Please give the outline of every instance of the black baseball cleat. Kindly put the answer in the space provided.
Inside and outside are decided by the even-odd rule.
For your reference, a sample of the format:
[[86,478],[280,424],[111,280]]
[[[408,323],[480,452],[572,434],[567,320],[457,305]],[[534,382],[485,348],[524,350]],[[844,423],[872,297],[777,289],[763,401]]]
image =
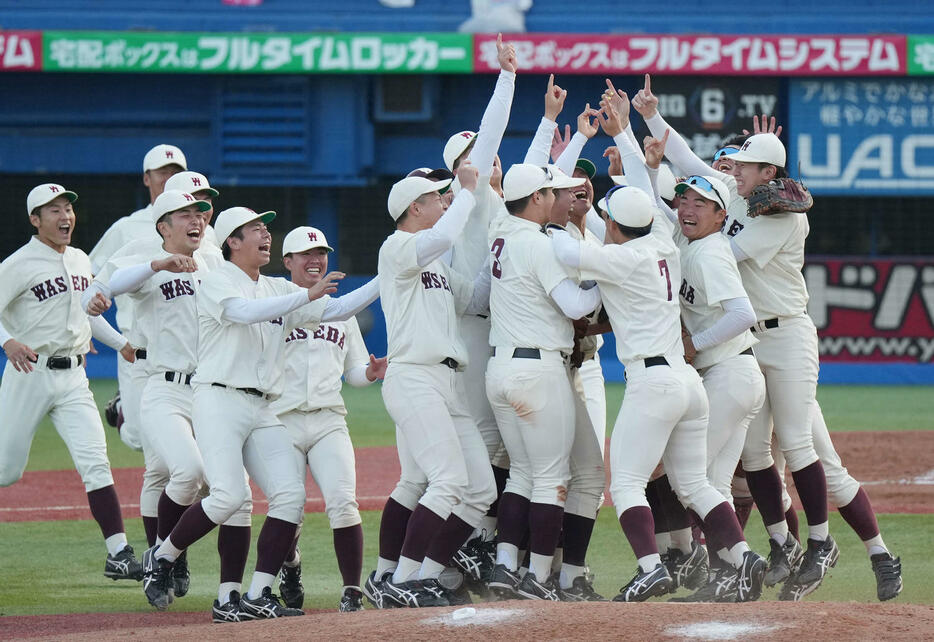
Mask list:
[[798,601],[818,588],[829,571],[837,562],[839,558],[839,549],[832,537],[828,535],[827,539],[823,541],[808,538],[808,548],[804,554],[799,570],[785,582],[779,594],[779,599],[783,601]]
[[239,608],[242,614],[246,614],[249,618],[256,619],[271,619],[280,617],[301,616],[305,613],[300,609],[283,606],[280,602],[279,597],[271,592],[271,587],[263,587],[261,595],[257,598],[251,599],[246,595],[242,596],[239,603]]
[[613,598],[613,602],[642,602],[652,597],[663,595],[671,591],[673,581],[664,565],[659,562],[652,571],[646,572],[638,568],[636,574],[628,584],[620,589],[620,593]]
[[130,580],[141,581],[143,578],[143,570],[142,565],[135,557],[134,550],[130,545],[126,545],[123,549],[113,556],[108,553],[105,563],[104,575],[114,580]]
[[895,558],[889,553],[883,553],[870,556],[872,567],[876,578],[877,588],[877,596],[880,601],[886,601],[895,598],[902,590],[903,586],[901,574],[901,563],[900,558]]
[[559,601],[558,588],[554,575],[550,576],[543,581],[538,581],[534,572],[528,571],[522,579],[517,588],[517,593],[524,598],[534,600],[555,601]]
[[737,601],[737,586],[739,575],[735,569],[718,560],[713,567],[714,571],[712,579],[706,584],[690,595],[668,599],[670,602],[728,602],[732,603]]
[[391,576],[382,582],[382,589],[385,597],[395,602],[399,607],[418,608],[444,606],[450,606],[450,602],[447,597],[446,590],[440,585],[436,579],[412,580],[395,584]]
[[119,390],[114,397],[108,401],[104,408],[105,420],[109,426],[119,429],[121,423],[120,418],[120,395]]
[[376,579],[376,571],[374,570],[368,577],[361,590],[371,605],[378,609],[395,608],[399,606],[393,600],[388,598],[383,591],[383,584],[385,580],[392,578],[393,571],[388,571],[383,574],[382,578]]
[[364,610],[363,601],[363,591],[358,587],[346,587],[343,592],[339,605],[339,612],[354,612]]
[[177,558],[173,570],[173,592],[175,597],[183,597],[188,593],[190,585],[190,572],[187,560],[187,549]]
[[797,570],[802,560],[804,552],[802,547],[792,535],[788,534],[784,545],[779,545],[773,538],[769,539],[771,549],[768,558],[768,566],[764,578],[764,586],[771,587],[782,582],[793,575]]
[[491,578],[488,584],[489,589],[500,599],[515,599],[518,595],[518,589],[521,579],[518,572],[509,570],[504,564],[497,564],[494,568]]
[[685,554],[678,549],[669,549],[663,561],[674,583],[674,588],[683,587],[691,590],[695,590],[705,585],[708,579],[709,563],[706,547],[699,545],[696,541],[692,541],[692,549]]
[[239,592],[235,591],[231,591],[229,601],[222,605],[215,598],[212,608],[212,621],[215,623],[225,623],[247,621],[255,618],[244,613],[240,609],[240,602],[241,596]]
[[758,600],[761,595],[764,575],[766,571],[766,563],[764,559],[752,550],[744,552],[742,565],[738,570],[738,576],[736,584],[736,602],[748,602]]
[[558,588],[558,596],[561,601],[568,602],[606,602],[608,600],[594,590],[592,579],[588,573],[587,575],[577,577],[572,581],[572,585],[566,589]]
[[165,610],[173,600],[172,592],[173,586],[173,563],[165,559],[156,559],[155,554],[158,544],[146,550],[143,554],[143,589],[149,603],[159,610]]
[[301,579],[301,562],[294,566],[288,566],[284,564],[281,568],[279,588],[282,601],[287,607],[299,609],[302,608],[304,600],[304,588]]

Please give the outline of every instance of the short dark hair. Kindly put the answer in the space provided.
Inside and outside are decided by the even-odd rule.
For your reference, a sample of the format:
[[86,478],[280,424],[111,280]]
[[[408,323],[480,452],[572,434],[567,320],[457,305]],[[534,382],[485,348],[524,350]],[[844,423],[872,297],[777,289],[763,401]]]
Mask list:
[[749,135],[743,134],[730,134],[721,142],[720,147],[724,147],[733,146],[741,147],[745,143],[749,137]]
[[787,171],[784,167],[772,164],[771,163],[759,162],[758,164],[760,171],[770,166],[774,166],[776,170],[775,178],[784,178],[788,177]]
[[[227,239],[225,239],[221,246],[222,255],[224,260],[229,261],[231,254],[231,250],[228,244]],[[228,238],[233,237],[243,240],[243,227],[245,226],[240,226],[231,232]]]
[[[511,201],[507,201],[505,204],[507,210],[512,216],[521,213],[527,206],[531,198],[535,192],[521,198]],[[536,191],[544,195],[546,189],[551,189],[546,187],[544,187]]]
[[615,223],[620,232],[631,238],[639,238],[648,235],[652,229],[652,222],[643,227],[634,227],[626,226],[614,220]]
[[452,170],[456,171],[466,155],[471,151],[476,141],[476,136],[475,134],[463,152],[453,161],[452,166]]
[[170,216],[172,212],[167,212],[161,216],[156,222],[156,230],[160,237],[164,239],[164,236],[159,229],[158,225],[163,222],[168,223],[171,225],[170,220]]

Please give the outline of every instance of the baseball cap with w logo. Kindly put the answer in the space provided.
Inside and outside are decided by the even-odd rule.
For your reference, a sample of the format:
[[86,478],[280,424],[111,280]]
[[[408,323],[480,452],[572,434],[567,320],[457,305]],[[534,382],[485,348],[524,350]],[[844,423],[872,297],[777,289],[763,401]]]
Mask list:
[[316,228],[308,226],[302,226],[292,230],[288,233],[283,241],[282,252],[283,257],[289,254],[298,253],[317,248],[323,248],[330,252],[334,251],[328,244],[327,240],[323,232]]
[[64,196],[69,199],[72,203],[78,198],[76,193],[65,189],[64,187],[58,184],[47,183],[34,187],[29,193],[27,197],[27,213],[32,214],[35,209],[49,203],[59,196]]
[[192,171],[183,171],[172,176],[165,181],[165,190],[177,190],[190,193],[205,191],[213,197],[217,197],[220,193],[210,186],[207,178],[202,174]]
[[156,224],[164,215],[192,205],[196,206],[198,210],[203,212],[211,209],[211,204],[206,201],[197,199],[189,193],[176,190],[166,190],[157,197],[152,206],[152,218]]
[[181,149],[173,145],[167,144],[161,144],[155,146],[146,153],[143,163],[143,172],[153,170],[173,164],[178,165],[183,170],[187,170],[187,161],[185,156]]

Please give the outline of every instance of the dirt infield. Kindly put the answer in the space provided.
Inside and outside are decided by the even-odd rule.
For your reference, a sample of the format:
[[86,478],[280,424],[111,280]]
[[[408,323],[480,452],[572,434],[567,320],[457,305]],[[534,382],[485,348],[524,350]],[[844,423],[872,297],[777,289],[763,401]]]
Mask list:
[[[834,434],[834,441],[843,460],[853,475],[865,485],[877,512],[884,513],[929,513],[934,505],[934,470],[930,455],[934,450],[934,431],[904,431],[900,432],[842,432]],[[0,522],[87,519],[91,517],[80,480],[76,471],[29,472],[14,486],[0,489]],[[356,451],[358,501],[362,510],[381,509],[399,474],[399,465],[394,447],[360,449]],[[139,517],[138,499],[141,485],[141,469],[116,469],[114,474],[125,517]],[[309,476],[306,512],[321,512],[324,508],[323,498]],[[260,492],[254,492],[256,513],[264,513],[267,506]]]
[[273,621],[215,625],[207,621],[205,613],[89,614],[82,616],[11,617],[2,619],[0,639],[47,639],[98,642],[133,639],[211,640],[222,636],[226,641],[266,639],[287,640],[327,639],[332,640],[388,639],[395,640],[476,639],[489,640],[608,640],[631,639],[682,640],[765,640],[769,639],[898,640],[930,639],[934,634],[934,607],[896,604],[815,603],[694,604],[621,604],[516,602],[512,601],[475,605],[473,614],[455,608],[381,611],[369,610],[358,614],[311,613],[303,617]]

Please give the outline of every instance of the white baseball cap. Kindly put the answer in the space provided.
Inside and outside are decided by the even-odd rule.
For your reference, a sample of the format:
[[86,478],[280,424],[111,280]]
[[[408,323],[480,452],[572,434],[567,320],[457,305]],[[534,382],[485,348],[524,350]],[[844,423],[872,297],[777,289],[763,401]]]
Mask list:
[[689,189],[696,192],[704,198],[714,201],[720,208],[726,209],[730,200],[730,194],[729,190],[725,184],[717,178],[710,176],[698,176],[694,175],[686,178],[683,182],[679,183],[674,187],[677,194],[682,194]]
[[143,167],[144,172],[160,168],[172,164],[179,165],[183,170],[187,170],[187,162],[184,153],[177,146],[166,144],[161,144],[154,147],[147,152],[144,158]]
[[506,173],[503,179],[504,200],[508,202],[518,200],[532,194],[540,189],[553,187],[554,174],[550,168],[532,164],[521,163],[512,165]]
[[586,179],[582,177],[575,178],[567,175],[558,166],[551,164],[547,166],[551,171],[553,176],[552,183],[552,189],[563,189],[567,188],[578,187],[584,184]]
[[154,223],[157,223],[161,217],[167,214],[191,205],[197,206],[198,210],[202,212],[212,209],[209,202],[197,199],[189,193],[177,190],[166,190],[157,197],[152,206],[152,219]]
[[624,226],[631,228],[643,228],[649,226],[653,221],[656,207],[651,198],[644,190],[633,186],[620,186],[612,189],[606,197],[606,211],[613,220]]
[[662,162],[659,167],[656,179],[656,186],[658,194],[661,198],[670,201],[676,196],[675,188],[677,181],[670,167]]
[[27,196],[27,214],[31,214],[37,208],[47,204],[59,196],[66,196],[72,204],[78,198],[77,194],[71,191],[67,190],[59,184],[48,183],[36,186],[31,190]]
[[786,151],[782,141],[773,133],[761,133],[749,137],[737,153],[731,155],[731,160],[742,162],[759,162],[784,167],[786,163]]
[[202,174],[192,171],[185,171],[172,175],[165,183],[165,190],[177,190],[190,193],[205,191],[209,193],[212,197],[217,197],[220,193],[211,187],[206,177]]
[[462,155],[476,136],[476,132],[465,130],[452,135],[448,140],[443,150],[443,158],[446,166],[450,171],[454,171],[454,163],[458,157]]
[[433,192],[438,192],[443,188],[451,184],[451,179],[435,181],[423,177],[413,176],[407,176],[393,185],[388,197],[388,210],[394,220],[398,220],[410,205],[421,196]]
[[629,184],[627,180],[624,175],[614,175],[609,177],[613,181],[615,185],[624,186]]
[[282,252],[283,257],[292,253],[298,253],[317,248],[323,248],[330,252],[334,250],[328,245],[327,240],[323,232],[316,228],[308,226],[302,226],[292,230],[288,233],[283,241]]
[[233,231],[240,227],[257,219],[261,219],[263,223],[267,223],[273,220],[276,216],[275,211],[269,211],[258,213],[251,209],[246,207],[233,207],[220,212],[214,223],[214,229],[218,245],[221,246],[227,239]]

